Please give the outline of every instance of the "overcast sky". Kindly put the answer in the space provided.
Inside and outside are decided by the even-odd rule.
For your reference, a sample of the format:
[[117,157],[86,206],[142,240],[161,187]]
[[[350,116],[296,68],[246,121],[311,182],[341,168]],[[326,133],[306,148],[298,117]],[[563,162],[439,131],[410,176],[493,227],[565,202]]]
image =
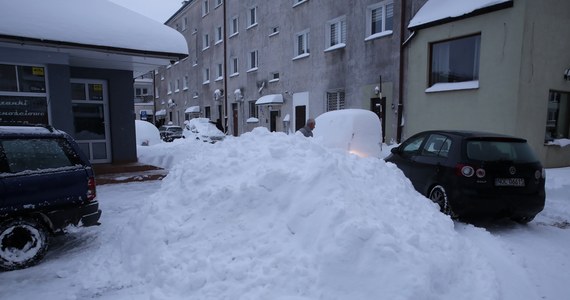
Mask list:
[[163,23],[171,17],[181,6],[183,0],[108,0],[110,1],[130,9],[141,14],[153,19],[161,23]]

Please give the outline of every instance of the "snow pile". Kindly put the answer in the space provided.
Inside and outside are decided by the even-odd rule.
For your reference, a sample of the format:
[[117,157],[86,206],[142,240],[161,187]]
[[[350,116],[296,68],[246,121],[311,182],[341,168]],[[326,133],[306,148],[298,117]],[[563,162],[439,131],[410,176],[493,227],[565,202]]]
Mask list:
[[135,120],[136,144],[139,146],[148,146],[158,144],[162,142],[158,128],[151,123],[146,121],[139,120]]
[[[452,221],[438,212],[437,206],[415,192],[409,182],[395,166],[374,158],[362,158],[337,151],[331,151],[311,139],[278,133],[269,133],[265,128],[256,128],[252,132],[214,144],[183,140],[172,142],[161,164],[171,166],[170,172],[153,198],[141,207],[138,217],[131,219],[125,230],[118,255],[133,284],[140,279],[144,286],[155,287],[152,296],[161,299],[413,299],[499,299],[496,274],[476,248],[456,232]],[[141,153],[140,160],[145,163],[145,153]]]

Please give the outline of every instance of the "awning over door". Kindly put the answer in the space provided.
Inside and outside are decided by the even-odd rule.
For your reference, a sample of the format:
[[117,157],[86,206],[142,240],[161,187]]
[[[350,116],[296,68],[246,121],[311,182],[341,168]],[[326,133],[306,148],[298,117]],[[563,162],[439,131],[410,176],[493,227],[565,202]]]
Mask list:
[[263,96],[256,101],[255,104],[258,105],[268,105],[283,104],[283,98],[282,94],[269,94],[271,95],[267,95]]
[[198,106],[192,106],[188,107],[185,111],[185,113],[199,113],[200,111],[200,107]]
[[164,109],[160,110],[156,112],[156,116],[164,116],[166,115],[166,111],[167,110]]

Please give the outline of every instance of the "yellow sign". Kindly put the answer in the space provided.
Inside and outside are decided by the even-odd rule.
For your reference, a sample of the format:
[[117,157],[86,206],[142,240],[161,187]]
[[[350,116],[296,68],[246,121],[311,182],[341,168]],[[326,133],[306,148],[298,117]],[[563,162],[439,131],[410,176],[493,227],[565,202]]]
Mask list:
[[93,90],[96,92],[102,92],[103,88],[104,87],[100,84],[94,84],[93,86]]
[[42,67],[32,67],[32,74],[35,76],[42,76],[43,78],[44,74],[44,68]]

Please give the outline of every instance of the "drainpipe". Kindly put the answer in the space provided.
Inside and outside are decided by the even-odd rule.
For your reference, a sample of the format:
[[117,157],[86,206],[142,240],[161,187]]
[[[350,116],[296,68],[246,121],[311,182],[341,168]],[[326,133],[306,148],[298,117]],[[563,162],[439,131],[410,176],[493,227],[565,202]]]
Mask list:
[[228,101],[227,97],[228,93],[227,86],[227,69],[228,71],[227,64],[227,35],[226,22],[227,24],[226,16],[227,12],[226,11],[226,2],[230,0],[224,0],[222,4],[223,6],[223,60],[224,64],[223,75],[224,89],[223,98],[224,96],[223,102],[224,102],[222,110],[224,119],[224,130],[227,135],[228,129]]
[[402,0],[401,12],[400,29],[400,38],[399,45],[400,43],[399,64],[399,86],[398,95],[399,101],[397,111],[398,112],[397,119],[397,143],[401,143],[402,137],[402,121],[404,105],[403,101],[404,89],[404,51],[405,47],[404,38],[404,31],[406,27],[405,25],[406,21],[406,17],[405,13],[407,6],[406,0]]

